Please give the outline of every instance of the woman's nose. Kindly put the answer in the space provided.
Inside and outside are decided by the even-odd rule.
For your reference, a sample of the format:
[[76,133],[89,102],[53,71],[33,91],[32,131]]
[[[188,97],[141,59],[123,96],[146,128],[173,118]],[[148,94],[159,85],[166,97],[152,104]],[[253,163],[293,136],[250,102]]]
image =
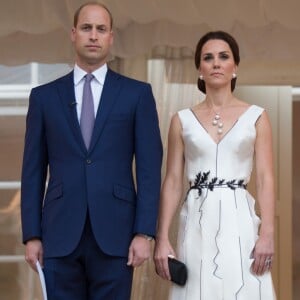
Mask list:
[[219,68],[220,67],[219,60],[218,59],[214,59],[213,64],[213,68]]

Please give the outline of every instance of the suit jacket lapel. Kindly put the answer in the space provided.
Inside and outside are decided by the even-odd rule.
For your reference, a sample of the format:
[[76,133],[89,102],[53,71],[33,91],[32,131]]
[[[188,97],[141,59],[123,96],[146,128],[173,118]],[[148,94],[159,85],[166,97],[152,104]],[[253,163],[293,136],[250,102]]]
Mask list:
[[120,89],[120,75],[116,73],[109,69],[108,69],[104,84],[100,101],[97,113],[90,147],[89,152],[92,151],[96,143],[99,138],[104,127],[105,123],[116,100]]
[[63,108],[69,124],[72,132],[75,138],[78,142],[83,150],[86,152],[86,147],[85,147],[81,132],[80,126],[77,115],[76,105],[76,101],[74,87],[74,80],[73,71],[68,74],[60,79],[58,82],[58,89]]

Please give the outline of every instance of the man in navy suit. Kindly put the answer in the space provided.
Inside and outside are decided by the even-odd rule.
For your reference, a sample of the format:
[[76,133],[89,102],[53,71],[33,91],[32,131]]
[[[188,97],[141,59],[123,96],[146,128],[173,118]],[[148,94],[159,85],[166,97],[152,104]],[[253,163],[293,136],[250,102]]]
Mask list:
[[[125,77],[110,70],[106,63],[113,42],[112,19],[111,13],[104,5],[94,2],[90,2],[81,6],[75,14],[71,37],[76,53],[76,65],[71,73],[52,82],[32,89],[30,97],[26,126],[25,146],[22,171],[21,208],[23,239],[26,249],[25,259],[35,271],[37,259],[44,267],[48,299],[63,300],[125,300],[130,298],[133,268],[141,265],[150,255],[150,241],[155,235],[156,222],[159,198],[162,148],[156,108],[150,85]],[[91,84],[95,121],[89,145],[85,144],[80,125],[84,81],[86,73],[91,73],[93,77]],[[133,168],[136,176],[136,188],[134,183]]]

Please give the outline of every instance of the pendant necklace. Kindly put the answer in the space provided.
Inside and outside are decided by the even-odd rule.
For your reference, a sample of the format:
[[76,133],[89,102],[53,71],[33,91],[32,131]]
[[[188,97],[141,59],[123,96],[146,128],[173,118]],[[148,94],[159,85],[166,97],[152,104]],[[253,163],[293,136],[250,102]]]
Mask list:
[[216,112],[213,108],[212,106],[212,109],[215,115],[213,120],[212,123],[213,126],[217,127],[217,132],[219,135],[223,134],[223,125],[222,120],[220,114],[221,113]]

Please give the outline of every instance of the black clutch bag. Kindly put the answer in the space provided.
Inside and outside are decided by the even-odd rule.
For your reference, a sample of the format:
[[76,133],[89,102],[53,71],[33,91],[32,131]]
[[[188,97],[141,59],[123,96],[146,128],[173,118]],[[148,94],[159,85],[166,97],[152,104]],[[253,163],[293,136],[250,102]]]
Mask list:
[[187,269],[186,265],[182,262],[172,257],[168,257],[168,262],[169,270],[171,278],[171,281],[179,285],[184,286],[187,280]]

